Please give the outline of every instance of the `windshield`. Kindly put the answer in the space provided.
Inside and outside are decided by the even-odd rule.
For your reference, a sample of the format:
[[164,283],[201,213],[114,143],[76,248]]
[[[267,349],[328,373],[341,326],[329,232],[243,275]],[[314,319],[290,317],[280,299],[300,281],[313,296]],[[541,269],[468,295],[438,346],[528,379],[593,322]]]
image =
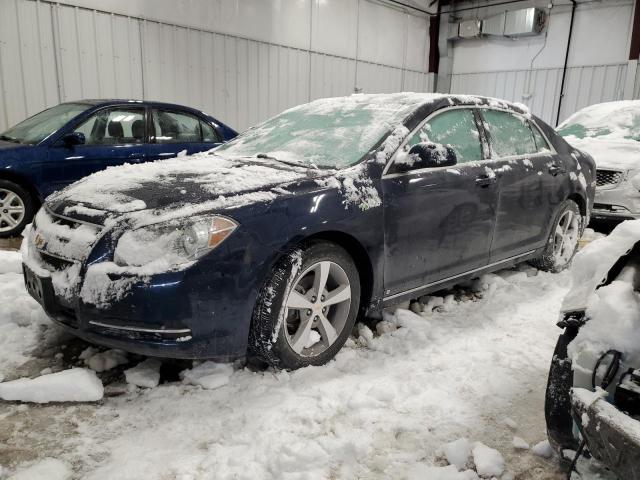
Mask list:
[[573,136],[581,139],[598,137],[613,140],[627,139],[640,142],[640,101],[620,101],[593,105],[577,112],[558,127],[558,133],[564,137]]
[[398,125],[418,105],[410,96],[399,94],[382,96],[370,95],[355,95],[348,97],[322,99],[290,109],[275,117],[246,131],[233,140],[217,148],[216,151],[231,156],[248,157],[253,156],[270,157],[284,162],[316,165],[321,168],[341,168],[355,164],[381,140],[387,133]]
[[29,118],[0,134],[0,140],[8,141],[25,144],[36,144],[61,128],[69,121],[92,106],[88,104],[74,103],[64,103],[43,111]]

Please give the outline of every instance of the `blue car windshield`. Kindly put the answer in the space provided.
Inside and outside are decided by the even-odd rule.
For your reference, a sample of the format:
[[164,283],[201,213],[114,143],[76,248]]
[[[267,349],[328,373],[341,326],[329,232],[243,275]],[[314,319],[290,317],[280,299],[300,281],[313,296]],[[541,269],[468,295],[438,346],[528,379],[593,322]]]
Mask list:
[[416,108],[415,98],[405,94],[396,95],[354,95],[347,97],[322,99],[292,108],[246,131],[231,141],[217,148],[216,153],[232,157],[242,157],[263,156],[289,163],[304,164],[312,164],[322,168],[341,168],[355,164],[368,152],[391,130],[398,126],[409,113]]
[[0,140],[24,144],[37,144],[61,128],[68,122],[75,117],[91,107],[89,104],[75,103],[64,103],[43,111],[30,117],[11,128],[0,134]]

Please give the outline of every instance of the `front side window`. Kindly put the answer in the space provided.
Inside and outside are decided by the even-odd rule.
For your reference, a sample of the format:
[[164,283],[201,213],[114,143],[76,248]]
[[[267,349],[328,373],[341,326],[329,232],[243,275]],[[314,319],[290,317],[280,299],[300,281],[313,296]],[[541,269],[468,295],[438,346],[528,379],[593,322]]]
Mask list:
[[197,117],[187,113],[165,110],[153,109],[153,123],[155,134],[152,140],[156,143],[189,143],[202,141],[202,135],[200,121]]
[[409,147],[422,142],[430,142],[450,146],[456,154],[457,159],[457,163],[462,163],[482,160],[482,152],[480,138],[473,112],[468,109],[454,109],[438,114],[427,122],[419,131],[415,133],[408,143]]
[[4,132],[0,135],[0,139],[16,143],[29,144],[37,144],[57,131],[74,118],[89,109],[92,105],[80,103],[64,103],[43,111],[25,120]]
[[205,142],[215,142],[213,143],[222,142],[218,134],[214,128],[209,124],[201,120],[200,122],[202,133],[202,141]]
[[79,132],[85,134],[85,145],[113,145],[136,144],[143,143],[145,138],[145,110],[141,107],[130,108],[122,107],[116,107],[101,110],[92,116],[75,129],[75,132]]
[[492,152],[492,156],[497,157],[505,157],[531,154],[535,154],[538,150],[535,143],[533,133],[526,119],[522,117],[514,115],[508,112],[495,110],[484,110],[482,114],[485,121],[485,127],[489,134]]

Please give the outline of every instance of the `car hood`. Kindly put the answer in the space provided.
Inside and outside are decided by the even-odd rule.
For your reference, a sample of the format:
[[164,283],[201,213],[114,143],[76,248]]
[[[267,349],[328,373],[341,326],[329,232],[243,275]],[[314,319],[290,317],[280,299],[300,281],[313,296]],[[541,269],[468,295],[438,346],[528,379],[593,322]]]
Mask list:
[[47,206],[56,213],[77,216],[103,216],[106,211],[112,216],[116,214],[129,214],[142,211],[181,210],[185,216],[202,211],[223,210],[261,201],[268,201],[284,191],[284,186],[306,180],[315,180],[331,174],[302,167],[296,167],[265,159],[230,159],[211,153],[201,153],[196,155],[149,163],[113,167],[89,176],[50,196],[47,200]]
[[628,139],[588,138],[581,139],[574,136],[568,136],[564,139],[574,147],[586,152],[593,157],[598,169],[626,170],[635,169],[640,169],[640,142]]

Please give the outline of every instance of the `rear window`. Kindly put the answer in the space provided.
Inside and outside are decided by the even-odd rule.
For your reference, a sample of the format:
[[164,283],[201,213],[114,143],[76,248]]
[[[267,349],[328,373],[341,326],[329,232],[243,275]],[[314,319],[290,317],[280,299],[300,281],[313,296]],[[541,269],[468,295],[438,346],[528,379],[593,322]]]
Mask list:
[[507,112],[494,110],[486,110],[482,112],[485,122],[485,127],[489,134],[492,152],[492,156],[503,157],[516,156],[536,153],[538,151],[532,130],[525,118]]

